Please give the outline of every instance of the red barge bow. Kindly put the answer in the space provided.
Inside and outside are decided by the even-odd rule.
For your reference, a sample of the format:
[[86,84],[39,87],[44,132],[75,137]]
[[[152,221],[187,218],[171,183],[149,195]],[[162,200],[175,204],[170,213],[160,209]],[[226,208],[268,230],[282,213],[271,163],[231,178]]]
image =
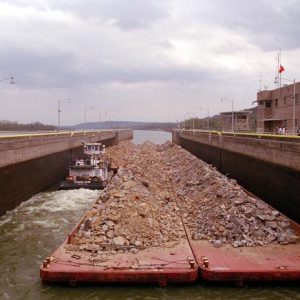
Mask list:
[[40,276],[43,282],[52,282],[67,283],[71,285],[75,285],[81,283],[108,283],[131,284],[157,284],[160,286],[177,283],[188,283],[196,281],[198,274],[198,267],[195,260],[187,239],[183,239],[176,245],[169,247],[158,247],[141,250],[136,254],[130,253],[123,254],[119,253],[110,256],[105,259],[98,258],[85,251],[69,251],[68,246],[74,237],[84,218],[83,217],[67,239],[52,255],[44,260],[40,270]]

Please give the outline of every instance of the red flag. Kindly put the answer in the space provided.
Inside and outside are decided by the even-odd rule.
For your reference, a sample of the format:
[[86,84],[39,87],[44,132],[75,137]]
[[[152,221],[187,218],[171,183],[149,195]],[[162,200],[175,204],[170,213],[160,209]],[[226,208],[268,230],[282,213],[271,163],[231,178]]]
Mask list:
[[281,65],[280,64],[279,73],[283,73],[281,72],[285,71],[285,68]]

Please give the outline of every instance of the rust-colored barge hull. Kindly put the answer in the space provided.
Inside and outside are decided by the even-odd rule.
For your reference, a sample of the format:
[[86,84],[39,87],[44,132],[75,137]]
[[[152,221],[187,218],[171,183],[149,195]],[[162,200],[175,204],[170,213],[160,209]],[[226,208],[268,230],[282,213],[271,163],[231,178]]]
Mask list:
[[84,215],[64,242],[52,255],[44,260],[40,270],[40,276],[43,282],[67,283],[71,285],[82,283],[147,284],[157,284],[160,286],[177,283],[190,283],[196,281],[198,277],[198,268],[187,238],[182,238],[178,243],[172,242],[167,243],[164,247],[155,247],[138,251],[138,253],[117,253],[113,255],[107,254],[103,255],[97,252],[91,253],[84,251],[73,251],[71,245],[85,217]]
[[[235,248],[230,245],[223,246],[219,248],[215,248],[212,244],[207,241],[194,241],[189,234],[189,239],[195,259],[199,267],[199,277],[206,281],[223,282],[235,282],[239,284],[246,282],[281,281],[300,281],[300,243],[284,245],[276,244],[271,244],[264,246]],[[300,235],[300,225],[285,216],[289,221],[291,228]],[[246,190],[247,194],[255,198],[260,199]],[[269,207],[273,208],[267,204]]]
[[199,273],[200,277],[207,281],[234,282],[238,283],[256,281],[287,281],[300,280],[300,244],[290,245],[270,245],[263,247],[252,247],[234,248],[231,246],[224,246],[220,248],[216,248],[207,241],[191,241],[192,248],[197,262],[199,266]]
[[140,283],[149,284],[157,284],[161,286],[165,286],[171,283],[185,283],[194,282],[198,276],[198,268],[194,260],[193,255],[187,241],[183,240],[179,245],[171,248],[154,248],[142,250],[136,254],[131,253],[125,254],[116,254],[111,256],[106,260],[97,259],[96,256],[93,260],[89,254],[79,252],[75,254],[64,250],[67,242],[60,246],[40,269],[40,277],[45,282],[64,282],[73,285],[79,283],[118,283],[122,284],[129,283],[136,284]]

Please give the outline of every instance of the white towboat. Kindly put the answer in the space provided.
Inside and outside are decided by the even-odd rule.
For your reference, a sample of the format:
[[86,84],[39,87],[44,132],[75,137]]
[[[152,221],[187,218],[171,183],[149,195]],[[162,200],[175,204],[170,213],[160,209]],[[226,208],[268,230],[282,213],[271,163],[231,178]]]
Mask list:
[[73,165],[69,167],[69,176],[64,180],[63,180],[58,188],[63,190],[70,189],[77,189],[81,188],[94,189],[103,189],[107,184],[108,180],[113,175],[109,171],[109,161],[104,157],[105,153],[105,145],[98,143],[90,143],[84,142],[84,154],[88,155],[90,158],[80,159],[76,159]]

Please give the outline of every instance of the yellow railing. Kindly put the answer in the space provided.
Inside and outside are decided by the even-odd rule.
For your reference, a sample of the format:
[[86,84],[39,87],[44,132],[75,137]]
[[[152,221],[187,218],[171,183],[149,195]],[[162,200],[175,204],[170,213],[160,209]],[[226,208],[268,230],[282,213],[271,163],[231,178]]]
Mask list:
[[283,134],[265,133],[258,133],[244,132],[246,133],[240,132],[230,132],[224,131],[210,130],[196,130],[198,129],[192,130],[180,129],[180,131],[187,131],[193,133],[193,134],[198,133],[207,133],[222,135],[222,134],[236,136],[243,136],[248,137],[246,136],[253,137],[261,138],[264,137],[279,138],[288,139],[300,139],[300,136],[296,135]]
[[34,133],[28,133],[9,135],[0,135],[0,139],[8,139],[24,137],[26,138],[26,137],[30,138],[37,137],[57,136],[66,136],[83,135],[91,133],[100,133],[110,131],[114,131],[114,129],[107,129],[103,130],[99,130],[79,131],[66,131],[54,132]]

